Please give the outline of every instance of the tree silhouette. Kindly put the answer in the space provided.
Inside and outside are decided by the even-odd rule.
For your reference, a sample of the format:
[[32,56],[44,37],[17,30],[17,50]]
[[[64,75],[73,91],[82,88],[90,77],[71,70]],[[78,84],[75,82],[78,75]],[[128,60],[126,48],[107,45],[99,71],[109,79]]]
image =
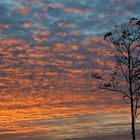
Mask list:
[[105,34],[104,37],[105,41],[107,39],[113,46],[115,51],[112,53],[115,59],[115,64],[113,72],[110,74],[107,83],[103,76],[103,74],[95,73],[92,74],[92,77],[98,82],[97,87],[100,89],[107,90],[115,92],[122,94],[124,102],[130,105],[131,118],[132,138],[134,140],[136,140],[135,132],[135,128],[136,120],[138,116],[139,115],[138,110],[140,107],[140,20],[136,18],[131,18],[126,23],[119,25],[115,26],[114,30]]

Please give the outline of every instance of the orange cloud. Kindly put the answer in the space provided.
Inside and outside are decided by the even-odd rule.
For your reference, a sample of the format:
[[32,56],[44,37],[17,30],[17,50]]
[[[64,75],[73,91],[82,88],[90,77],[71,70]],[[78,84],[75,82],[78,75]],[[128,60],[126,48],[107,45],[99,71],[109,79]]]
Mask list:
[[76,44],[67,45],[62,43],[58,43],[54,44],[54,49],[52,50],[57,51],[68,52],[75,51],[79,50],[79,46]]
[[38,44],[39,44],[43,42],[48,42],[48,39],[45,37],[39,35],[35,35],[34,33],[33,38]]
[[72,7],[68,6],[70,7],[65,7],[64,10],[65,12],[78,14],[81,13],[87,13],[88,11],[89,10],[77,7]]
[[60,27],[67,28],[75,26],[74,25],[74,24],[62,22],[59,22],[58,25]]
[[33,25],[29,22],[27,21],[23,23],[23,26],[26,28],[28,28],[32,26]]

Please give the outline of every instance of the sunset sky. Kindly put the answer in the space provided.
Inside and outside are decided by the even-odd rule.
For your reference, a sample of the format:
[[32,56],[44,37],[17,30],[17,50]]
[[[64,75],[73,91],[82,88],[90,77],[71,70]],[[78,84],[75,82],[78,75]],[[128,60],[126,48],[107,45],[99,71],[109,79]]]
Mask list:
[[[111,48],[110,43],[104,40],[103,37],[106,32],[113,29],[114,25],[123,23],[132,17],[139,17],[140,11],[140,0],[0,0],[0,87],[0,140],[78,140],[129,140],[130,128],[129,107],[122,100],[121,95],[98,91],[91,93],[90,90],[95,84],[91,77],[91,73],[99,72],[103,73],[107,73],[112,70],[113,66],[112,56],[110,54]],[[140,136],[140,119],[138,119],[137,124],[138,136]]]

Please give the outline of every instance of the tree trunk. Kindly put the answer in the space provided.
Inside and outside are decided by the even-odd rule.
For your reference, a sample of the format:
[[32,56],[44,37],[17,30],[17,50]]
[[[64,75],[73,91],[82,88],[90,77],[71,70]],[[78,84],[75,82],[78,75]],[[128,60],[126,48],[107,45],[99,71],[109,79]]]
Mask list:
[[132,135],[132,140],[136,140],[135,131],[135,122],[134,113],[133,100],[131,103],[131,121]]
[[131,105],[131,121],[132,135],[132,140],[136,140],[135,135],[135,122],[134,107],[134,103],[132,85],[132,70],[131,66],[132,68],[131,63],[132,59],[131,61],[132,56],[130,47],[129,45],[128,52],[128,64],[129,78],[129,89],[130,93]]

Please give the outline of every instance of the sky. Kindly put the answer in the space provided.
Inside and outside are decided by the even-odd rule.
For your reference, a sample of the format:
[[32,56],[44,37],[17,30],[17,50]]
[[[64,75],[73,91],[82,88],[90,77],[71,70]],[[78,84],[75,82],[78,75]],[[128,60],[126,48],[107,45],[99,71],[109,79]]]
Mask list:
[[[104,40],[103,37],[106,32],[113,29],[116,24],[122,24],[130,18],[135,17],[139,18],[140,9],[139,11],[140,0],[51,0],[0,0],[0,87],[0,139],[5,140],[89,140],[93,139],[98,140],[105,139],[109,140],[130,139],[130,129],[129,106],[123,103],[121,96],[116,94],[98,91],[91,93],[90,89],[94,86],[94,82],[91,77],[91,73],[99,72],[103,73],[107,73],[113,69],[113,62],[110,53],[111,48],[110,43]],[[140,119],[137,122],[137,130],[140,130]],[[137,135],[140,136],[139,131]]]

